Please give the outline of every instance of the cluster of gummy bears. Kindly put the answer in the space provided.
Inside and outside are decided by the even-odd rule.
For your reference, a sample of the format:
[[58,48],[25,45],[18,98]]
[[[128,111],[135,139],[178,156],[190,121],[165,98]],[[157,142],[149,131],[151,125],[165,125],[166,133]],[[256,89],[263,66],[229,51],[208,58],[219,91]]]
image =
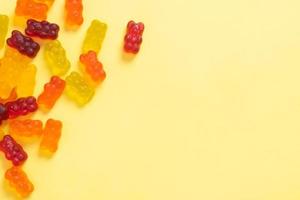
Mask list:
[[[107,31],[107,25],[99,20],[93,20],[87,31],[82,47],[82,52],[79,58],[81,73],[73,71],[67,75],[71,65],[66,55],[66,51],[58,39],[60,28],[57,24],[46,21],[48,12],[55,0],[17,0],[14,19],[14,25],[25,28],[24,33],[18,30],[13,30],[10,37],[6,39],[9,26],[9,18],[5,15],[0,15],[0,49],[4,46],[6,40],[6,47],[4,55],[0,60],[0,126],[8,126],[8,134],[5,134],[0,142],[0,149],[4,154],[6,159],[11,162],[12,167],[7,170],[5,174],[5,178],[11,187],[22,197],[26,197],[31,194],[34,189],[33,185],[22,168],[28,156],[21,144],[32,139],[41,138],[40,146],[40,150],[48,155],[55,153],[57,149],[63,126],[61,121],[53,119],[48,119],[44,126],[42,121],[31,119],[30,116],[39,109],[45,112],[50,111],[63,93],[80,106],[87,104],[92,98],[98,85],[105,80],[106,76],[102,63],[98,60],[97,56],[100,50]],[[36,98],[32,96],[34,91],[37,68],[32,62],[40,50],[40,45],[43,45],[45,62],[52,76],[49,82],[45,83],[43,92]],[[135,54],[139,52],[142,41],[142,37],[144,29],[144,24],[131,21],[127,24],[127,30],[124,40],[124,51]],[[65,24],[68,29],[75,30],[83,23],[84,19],[82,14],[83,10],[82,0],[65,0]]]

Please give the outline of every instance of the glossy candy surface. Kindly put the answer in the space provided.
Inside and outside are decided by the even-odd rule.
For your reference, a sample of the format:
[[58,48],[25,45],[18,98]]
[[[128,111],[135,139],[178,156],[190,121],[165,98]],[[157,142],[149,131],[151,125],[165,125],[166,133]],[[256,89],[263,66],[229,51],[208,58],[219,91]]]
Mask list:
[[66,20],[66,25],[69,27],[75,27],[80,26],[83,22],[83,15],[82,17],[83,7],[82,0],[65,0]]
[[61,136],[62,126],[62,122],[58,120],[50,119],[48,119],[45,126],[43,133],[43,137],[40,145],[40,149],[44,152],[45,151],[49,153],[55,153],[57,150],[59,141]]
[[124,50],[127,52],[135,54],[139,52],[141,43],[142,43],[142,37],[144,30],[144,24],[140,22],[138,23],[133,22],[135,21],[129,21],[127,25],[127,32],[124,38]]
[[71,100],[75,101],[78,105],[82,106],[89,102],[93,96],[94,94],[94,90],[80,74],[76,72],[72,72],[71,74],[66,77],[66,87],[65,91],[67,95]]
[[7,39],[7,44],[11,47],[16,49],[22,54],[27,56],[31,58],[33,58],[36,56],[40,49],[40,45],[33,40],[33,39],[22,34],[20,31],[14,30],[12,33],[11,37]]
[[36,2],[33,0],[17,0],[17,4],[16,6],[15,13],[17,16],[21,16],[25,18],[26,19],[45,20],[47,17],[48,8],[47,4],[38,2]]
[[44,39],[51,39],[53,40],[57,38],[58,36],[59,29],[60,29],[58,25],[54,23],[51,23],[47,21],[38,21],[31,19],[30,18],[27,22],[27,26],[25,30],[25,33],[29,36],[34,37],[38,37]]
[[15,120],[9,121],[9,134],[13,136],[15,138],[32,137],[36,137],[41,135],[43,130],[43,125],[41,121],[39,120],[26,119],[24,120]]
[[31,182],[28,178],[25,172],[19,167],[13,167],[9,169],[8,169],[5,174],[5,178],[8,182],[11,187],[23,198],[28,196],[33,192],[34,188],[33,184]]
[[62,94],[64,90],[65,86],[65,81],[57,76],[53,76],[50,81],[44,85],[44,91],[40,95],[37,100],[40,108],[44,108],[48,110],[51,109]]
[[19,80],[18,78],[17,83],[16,92],[18,97],[25,97],[33,95],[34,90],[36,81],[36,77],[37,69],[35,65],[34,64],[30,64],[26,66],[20,75]]
[[11,161],[15,167],[23,164],[27,159],[27,153],[23,150],[22,146],[15,141],[10,135],[5,135],[1,141],[0,142],[0,151],[2,151],[5,155],[6,159]]
[[100,20],[93,20],[87,31],[83,44],[82,49],[82,53],[86,53],[89,51],[93,51],[97,53],[101,50],[102,44],[106,34],[107,28],[107,24],[104,23],[99,21]]
[[31,96],[27,97],[20,98],[14,101],[6,103],[5,105],[8,111],[9,118],[12,119],[21,116],[23,116],[36,111],[38,108],[38,106],[35,97]]

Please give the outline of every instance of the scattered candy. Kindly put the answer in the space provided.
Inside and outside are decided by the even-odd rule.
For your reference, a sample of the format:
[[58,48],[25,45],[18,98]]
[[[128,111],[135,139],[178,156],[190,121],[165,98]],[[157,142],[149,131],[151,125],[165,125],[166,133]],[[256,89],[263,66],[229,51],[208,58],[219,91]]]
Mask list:
[[107,24],[103,23],[98,20],[93,20],[89,28],[88,29],[83,43],[82,50],[83,53],[87,53],[89,51],[93,51],[97,53],[99,52],[102,46],[103,41],[105,37],[107,29]]
[[40,108],[43,108],[47,110],[50,110],[54,105],[58,99],[62,94],[64,90],[65,86],[65,81],[61,79],[57,76],[53,76],[50,81],[50,82],[45,84],[43,93],[38,97],[38,104]]
[[82,0],[65,0],[66,20],[65,18],[67,27],[71,28],[80,26],[83,22],[83,20],[84,20],[82,15],[83,9]]
[[53,40],[57,38],[58,37],[59,27],[58,25],[54,23],[50,23],[47,21],[37,21],[33,19],[29,19],[27,22],[27,26],[25,30],[25,32],[28,36],[35,37],[33,36],[38,37],[44,39],[51,39]]
[[51,41],[45,45],[44,54],[45,59],[46,63],[50,69],[52,75],[61,76],[65,75],[68,71],[70,67],[70,63],[66,56],[66,52],[64,48],[62,47],[61,43],[57,40],[53,41]]
[[36,2],[33,0],[17,0],[17,6],[16,4],[15,14],[25,19],[25,20],[30,19],[41,20],[45,20],[47,17],[48,7],[46,4],[38,2]]
[[38,109],[38,105],[36,101],[35,97],[31,96],[28,97],[20,98],[14,101],[6,103],[5,105],[8,111],[9,119],[12,119],[20,116],[24,116],[30,113],[34,112]]
[[46,123],[45,128],[43,132],[43,137],[40,146],[41,151],[44,152],[50,153],[54,153],[57,151],[58,145],[59,140],[61,136],[62,124],[62,122],[58,120],[50,119],[48,119]]
[[9,134],[13,136],[13,137],[17,139],[20,138],[30,138],[34,137],[41,136],[43,129],[43,125],[41,121],[40,120],[36,120],[27,119],[23,120],[15,120],[9,121]]
[[33,184],[31,183],[26,174],[20,167],[13,167],[9,169],[8,169],[5,174],[5,178],[9,183],[10,186],[23,198],[28,196],[33,192],[34,188]]
[[12,161],[13,165],[15,166],[19,166],[23,164],[27,159],[27,153],[23,150],[22,146],[15,141],[10,135],[5,135],[0,143],[0,151],[2,151],[5,155],[6,159]]
[[105,71],[103,70],[103,66],[101,62],[98,61],[96,52],[92,51],[89,51],[89,52],[80,56],[80,61],[81,63],[84,67],[84,71],[92,81],[92,82],[97,83],[101,82],[105,79],[106,75]]
[[127,52],[135,54],[139,52],[140,46],[142,42],[142,37],[144,29],[144,24],[140,22],[138,23],[133,22],[135,21],[129,21],[127,25],[127,32],[124,39],[124,50]]
[[16,30],[14,30],[11,37],[7,39],[7,44],[11,47],[17,49],[20,53],[29,57],[34,58],[37,54],[40,49],[40,45],[37,43],[31,38],[24,35],[20,32]]
[[4,15],[0,15],[0,48],[2,48],[4,44],[6,35],[7,35],[8,29],[8,24],[9,20],[8,16]]
[[80,74],[76,72],[72,72],[71,74],[66,77],[66,87],[65,91],[67,95],[71,100],[75,101],[78,105],[82,106],[89,102],[92,98],[94,94],[94,90]]

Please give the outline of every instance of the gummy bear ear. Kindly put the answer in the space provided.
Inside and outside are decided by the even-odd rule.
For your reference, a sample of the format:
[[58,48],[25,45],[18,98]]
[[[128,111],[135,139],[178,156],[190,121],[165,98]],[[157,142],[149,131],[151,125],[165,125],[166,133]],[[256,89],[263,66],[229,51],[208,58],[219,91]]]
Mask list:
[[130,28],[136,23],[132,20],[130,20],[127,25],[127,28]]

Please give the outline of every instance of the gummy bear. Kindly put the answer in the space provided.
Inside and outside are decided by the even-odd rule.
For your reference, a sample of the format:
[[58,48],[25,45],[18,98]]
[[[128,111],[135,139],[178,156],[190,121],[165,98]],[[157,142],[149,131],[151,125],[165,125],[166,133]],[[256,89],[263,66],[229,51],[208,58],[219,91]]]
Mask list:
[[89,51],[93,51],[97,53],[99,52],[102,46],[103,41],[105,37],[107,29],[107,24],[103,23],[98,20],[93,20],[90,26],[87,31],[83,44],[82,49],[82,53],[86,53]]
[[135,54],[139,52],[140,46],[142,42],[142,37],[144,29],[144,24],[140,22],[138,23],[133,22],[135,21],[129,21],[127,25],[127,32],[124,39],[124,50],[127,52]]
[[17,139],[20,138],[29,138],[41,136],[43,129],[43,125],[41,121],[39,120],[26,119],[24,120],[15,120],[9,121],[9,132],[13,137]]
[[8,111],[9,119],[12,119],[20,116],[24,116],[30,113],[34,112],[38,109],[38,105],[36,101],[35,97],[31,96],[27,97],[23,97],[11,102],[6,103],[5,105]]
[[13,165],[16,166],[22,165],[27,159],[27,153],[23,150],[22,146],[15,141],[10,135],[5,135],[1,141],[0,142],[0,151],[2,151],[5,155],[6,159],[12,161]]
[[84,66],[84,69],[85,75],[86,73],[93,83],[97,83],[101,82],[105,79],[106,75],[105,71],[103,70],[103,66],[101,62],[98,61],[96,52],[92,51],[90,51],[86,54],[82,54],[80,57],[80,61],[83,66]]
[[16,4],[15,14],[18,16],[20,16],[26,19],[45,20],[47,17],[48,8],[47,4],[38,2],[36,2],[33,0],[17,0],[17,6]]
[[35,86],[36,74],[37,70],[35,65],[34,64],[31,64],[27,65],[20,75],[19,80],[18,78],[16,90],[18,97],[24,97],[33,95],[34,90]]
[[3,123],[1,122],[8,119],[8,114],[7,109],[4,104],[0,103],[0,125]]
[[65,18],[67,27],[71,28],[79,26],[83,23],[83,19],[84,20],[82,15],[83,9],[82,0],[65,0],[66,20]]
[[50,110],[54,105],[58,99],[62,94],[64,90],[65,86],[65,81],[61,79],[57,76],[53,76],[50,81],[50,82],[45,84],[43,93],[38,97],[38,101],[37,99],[40,108],[43,108],[47,110]]
[[33,36],[38,37],[44,39],[51,39],[53,40],[57,38],[58,37],[59,27],[58,25],[54,23],[50,23],[47,21],[38,21],[31,19],[30,18],[27,22],[27,26],[25,30],[25,32],[28,36],[35,37]]
[[34,58],[37,54],[40,49],[40,45],[37,43],[31,38],[24,35],[20,32],[16,30],[14,30],[11,37],[7,39],[7,44],[11,47],[17,49],[20,53],[29,57]]
[[8,98],[2,99],[4,98],[0,98],[0,103],[4,104],[8,102],[13,101],[17,99],[17,95],[15,89],[13,89],[10,94]]
[[3,46],[5,41],[6,34],[7,36],[8,28],[8,24],[9,20],[8,16],[4,15],[0,15],[0,50]]
[[66,77],[66,87],[65,91],[68,97],[74,101],[80,106],[82,106],[89,102],[92,98],[94,94],[94,90],[80,74],[76,72],[72,72],[71,74]]
[[5,174],[5,178],[9,183],[9,184],[20,196],[24,198],[28,196],[33,192],[34,188],[33,184],[31,183],[26,174],[20,167],[11,167],[13,168],[8,169]]
[[55,0],[35,0],[36,2],[45,4],[50,8],[53,4]]
[[66,74],[70,67],[70,63],[66,56],[66,52],[64,48],[62,47],[61,43],[57,40],[53,41],[48,42],[45,46],[44,53],[45,60],[52,74],[53,75],[62,76]]
[[46,123],[45,128],[43,132],[43,137],[40,146],[40,150],[41,148],[42,152],[54,153],[57,151],[58,145],[59,140],[61,136],[62,124],[62,122],[58,120],[50,119],[48,119]]

